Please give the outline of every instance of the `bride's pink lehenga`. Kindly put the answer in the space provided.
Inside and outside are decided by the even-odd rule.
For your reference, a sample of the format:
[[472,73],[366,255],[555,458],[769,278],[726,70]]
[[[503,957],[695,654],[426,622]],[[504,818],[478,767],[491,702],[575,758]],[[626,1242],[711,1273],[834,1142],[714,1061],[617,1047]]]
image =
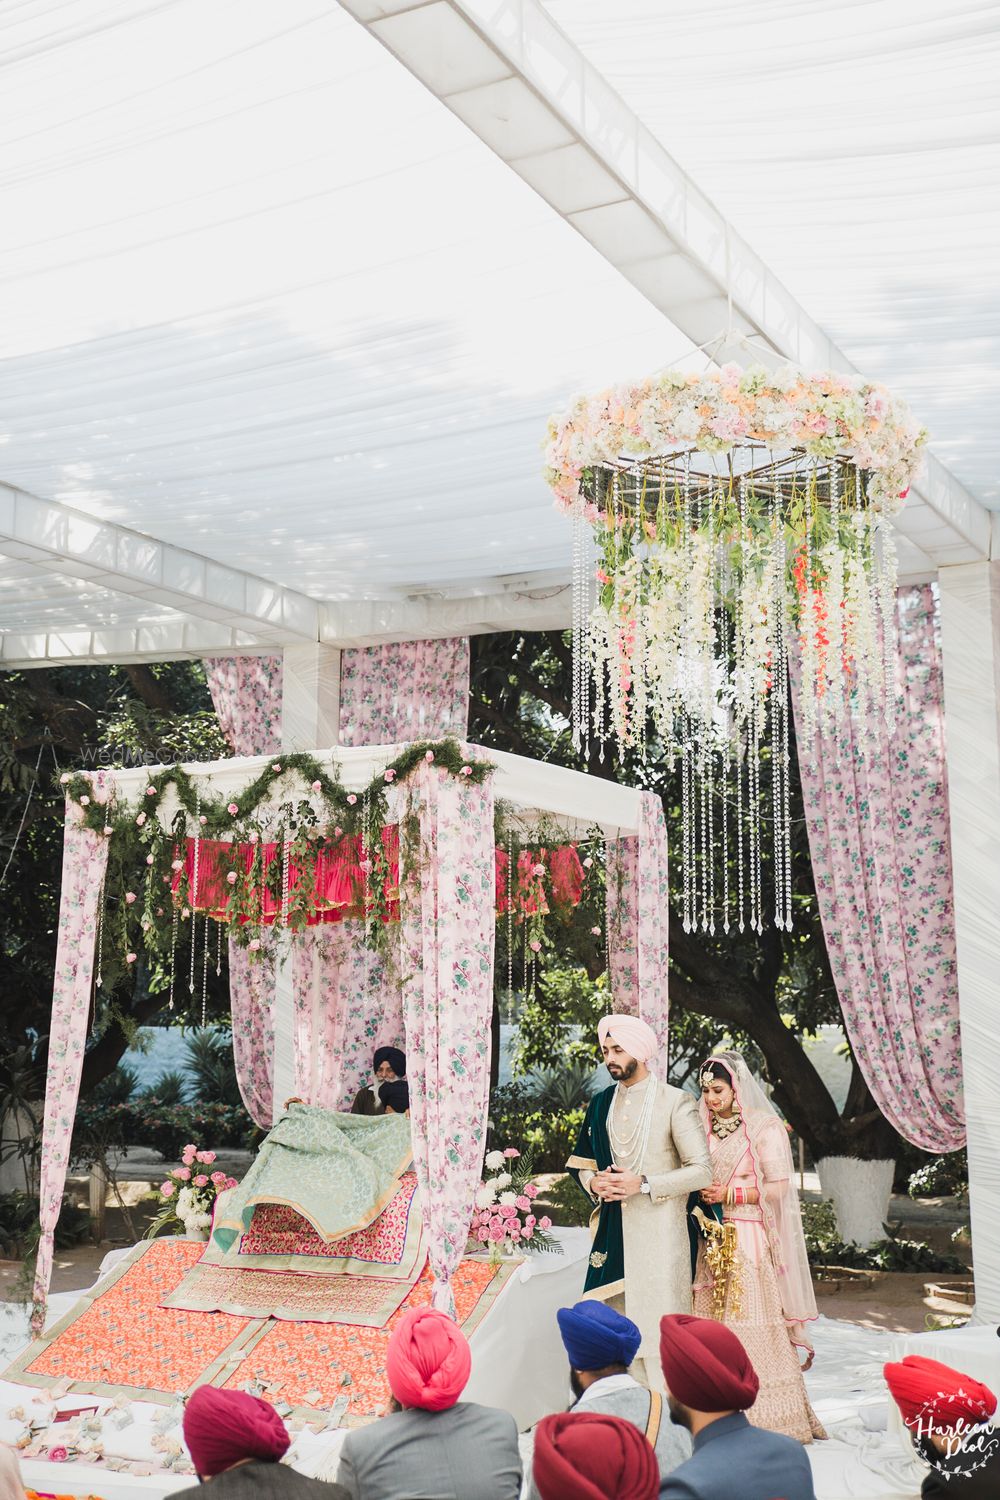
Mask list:
[[[790,1436],[805,1444],[827,1436],[808,1401],[799,1355],[813,1350],[805,1329],[805,1320],[817,1316],[810,1285],[807,1295],[801,1288],[801,1267],[776,1269],[773,1246],[781,1244],[781,1231],[801,1236],[801,1225],[775,1226],[795,1188],[789,1177],[791,1155],[784,1126],[775,1114],[763,1115],[752,1109],[735,1132],[722,1140],[708,1130],[714,1182],[724,1187],[740,1188],[764,1195],[770,1226],[760,1202],[723,1206],[724,1220],[736,1224],[738,1277],[730,1280],[722,1321],[739,1337],[752,1361],[761,1385],[756,1403],[746,1414],[754,1425]],[[694,1285],[693,1312],[701,1317],[715,1317],[714,1288],[703,1241],[699,1249]],[[787,1316],[797,1310],[800,1320]],[[797,1288],[790,1298],[790,1282]]]

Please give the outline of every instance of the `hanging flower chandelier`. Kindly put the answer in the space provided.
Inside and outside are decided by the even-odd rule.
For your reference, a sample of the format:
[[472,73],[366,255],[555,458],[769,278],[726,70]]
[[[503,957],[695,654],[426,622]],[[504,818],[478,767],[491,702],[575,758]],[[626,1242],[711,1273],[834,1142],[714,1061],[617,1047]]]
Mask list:
[[[729,366],[695,375],[671,371],[578,400],[567,414],[550,422],[546,477],[573,524],[574,735],[578,747],[607,741],[681,762],[684,809],[683,908],[685,928],[763,930],[760,762],[770,759],[775,924],[790,930],[792,919],[789,795],[789,670],[800,673],[798,732],[803,741],[842,723],[847,712],[895,714],[894,615],[896,564],[890,517],[899,510],[918,468],[925,434],[883,388],[852,376]],[[721,891],[716,890],[716,844],[722,841]],[[730,825],[735,846],[730,882]]]

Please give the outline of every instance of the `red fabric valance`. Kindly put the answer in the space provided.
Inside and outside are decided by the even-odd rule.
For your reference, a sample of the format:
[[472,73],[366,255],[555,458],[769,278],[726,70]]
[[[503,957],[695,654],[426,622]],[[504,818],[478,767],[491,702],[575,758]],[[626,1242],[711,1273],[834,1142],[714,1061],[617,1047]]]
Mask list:
[[[508,898],[508,853],[501,847],[495,849],[496,915],[505,917],[510,903],[517,923],[534,915],[575,908],[581,899],[585,874],[575,844],[522,851],[518,852],[513,887]],[[366,913],[361,835],[345,835],[332,847],[318,850],[309,868],[289,862],[289,893],[294,895],[305,878],[316,892],[306,924],[311,926],[365,917]],[[176,894],[186,874],[189,903],[196,912],[224,921],[232,885],[226,877],[235,866],[249,873],[253,862],[256,845],[207,839],[198,840],[197,878],[195,882],[195,839],[188,838],[184,849],[185,869],[174,873],[173,889]],[[387,921],[399,921],[399,826],[391,823],[382,829],[382,845],[387,875],[383,881]],[[274,862],[281,859],[281,845],[270,841],[260,846],[264,874],[262,897],[263,925],[271,925],[280,919],[281,899],[271,888]]]

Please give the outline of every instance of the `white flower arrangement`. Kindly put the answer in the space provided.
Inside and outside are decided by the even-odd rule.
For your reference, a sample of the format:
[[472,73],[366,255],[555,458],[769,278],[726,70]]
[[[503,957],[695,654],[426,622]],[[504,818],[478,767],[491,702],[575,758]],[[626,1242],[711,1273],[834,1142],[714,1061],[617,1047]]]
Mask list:
[[469,1250],[472,1254],[488,1248],[492,1259],[504,1254],[555,1250],[557,1245],[551,1234],[552,1222],[548,1216],[537,1216],[532,1210],[540,1189],[532,1179],[530,1164],[515,1147],[488,1152],[484,1165],[488,1174],[476,1190],[469,1234]]
[[181,1165],[171,1170],[154,1195],[159,1201],[160,1211],[147,1232],[146,1238],[154,1238],[163,1228],[174,1229],[179,1225],[189,1237],[202,1237],[211,1228],[216,1200],[224,1192],[237,1186],[237,1180],[218,1170],[210,1170],[216,1159],[216,1151],[202,1149],[192,1143],[184,1147]]

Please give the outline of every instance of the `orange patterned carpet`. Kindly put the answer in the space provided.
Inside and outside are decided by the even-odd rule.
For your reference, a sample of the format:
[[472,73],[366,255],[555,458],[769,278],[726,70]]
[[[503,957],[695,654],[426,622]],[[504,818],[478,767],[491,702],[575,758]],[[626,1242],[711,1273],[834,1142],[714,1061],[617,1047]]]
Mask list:
[[[1,1378],[46,1389],[60,1384],[77,1392],[167,1402],[203,1383],[239,1387],[258,1380],[270,1399],[299,1407],[328,1408],[340,1394],[349,1398],[347,1422],[366,1421],[380,1412],[389,1395],[383,1367],[388,1336],[407,1308],[430,1303],[431,1277],[427,1269],[387,1326],[377,1329],[338,1324],[251,1319],[223,1313],[183,1311],[159,1306],[203,1253],[201,1243],[178,1240],[156,1240],[138,1248],[119,1266],[115,1279],[94,1296],[88,1295],[44,1337],[29,1346]],[[493,1304],[516,1265],[491,1266],[483,1261],[463,1261],[453,1281],[459,1323],[470,1334]]]

